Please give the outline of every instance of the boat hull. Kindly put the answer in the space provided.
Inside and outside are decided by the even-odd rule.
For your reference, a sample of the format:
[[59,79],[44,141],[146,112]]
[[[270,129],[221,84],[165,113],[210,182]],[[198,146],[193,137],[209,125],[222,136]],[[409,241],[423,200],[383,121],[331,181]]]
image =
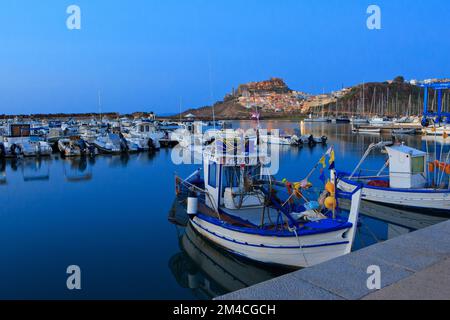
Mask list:
[[351,241],[345,237],[349,228],[317,234],[297,237],[294,233],[288,237],[265,236],[234,231],[204,220],[196,216],[190,220],[190,223],[196,231],[209,240],[228,251],[251,260],[266,264],[281,265],[285,267],[298,268],[313,266],[348,253],[351,248]]
[[[433,209],[433,213],[441,213],[450,214],[450,190],[436,190],[432,189],[412,190],[406,190],[400,189],[365,186],[362,189],[362,199],[365,200],[392,206],[407,208],[415,210],[421,210],[425,213]],[[350,181],[342,178],[338,183],[338,188],[343,191],[348,192],[353,192],[358,186],[356,182]]]

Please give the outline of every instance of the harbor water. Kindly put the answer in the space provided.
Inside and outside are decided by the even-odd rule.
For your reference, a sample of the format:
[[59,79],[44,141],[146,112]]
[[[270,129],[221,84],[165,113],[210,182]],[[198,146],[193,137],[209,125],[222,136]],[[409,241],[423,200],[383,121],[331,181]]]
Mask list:
[[[244,261],[214,246],[190,229],[169,222],[168,215],[183,215],[175,198],[174,173],[184,178],[200,166],[196,165],[174,165],[170,149],[162,149],[158,152],[88,158],[63,159],[58,153],[50,157],[0,161],[0,299],[208,299],[264,281],[291,271]],[[327,146],[303,147],[280,146],[280,170],[276,177],[296,181],[303,179],[328,148],[334,145],[337,169],[352,172],[368,145],[381,139],[390,140],[391,136],[367,134],[352,134],[350,124],[307,124],[290,121],[265,121],[260,126],[269,129],[280,129],[290,134],[299,129],[304,134],[329,137]],[[432,216],[364,203],[354,250],[446,220],[444,217]],[[442,145],[432,137],[427,140],[420,136],[401,136],[397,138],[412,147],[432,152],[447,153],[450,145]],[[69,265],[80,265],[82,290],[69,291],[66,286],[67,275],[66,270]],[[383,166],[386,156],[379,153],[370,157],[365,169],[378,170]],[[233,122],[233,127],[249,128],[255,126],[254,121]],[[322,187],[316,173],[312,178],[314,186]]]

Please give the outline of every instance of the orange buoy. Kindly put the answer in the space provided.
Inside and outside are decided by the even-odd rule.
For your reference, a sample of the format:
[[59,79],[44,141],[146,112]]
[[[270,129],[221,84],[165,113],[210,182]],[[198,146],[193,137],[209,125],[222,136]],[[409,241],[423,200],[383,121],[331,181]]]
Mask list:
[[331,196],[329,197],[327,197],[324,202],[326,208],[330,210],[335,210],[337,206],[337,202],[335,197]]
[[435,168],[435,167],[434,163],[430,162],[428,166],[429,173],[430,172],[434,172]]
[[335,192],[335,185],[333,183],[329,182],[328,182],[325,187],[325,188],[330,194],[334,194]]
[[445,168],[445,173],[449,175],[450,175],[450,164],[447,164]]

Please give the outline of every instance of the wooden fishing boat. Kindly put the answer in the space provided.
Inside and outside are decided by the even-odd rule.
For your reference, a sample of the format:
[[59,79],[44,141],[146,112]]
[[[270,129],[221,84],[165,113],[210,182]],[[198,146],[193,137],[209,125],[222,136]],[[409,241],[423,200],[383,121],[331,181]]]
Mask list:
[[[233,253],[258,262],[297,268],[311,266],[350,253],[354,239],[358,216],[361,191],[357,189],[344,195],[352,199],[352,208],[348,218],[344,218],[343,213],[336,205],[334,185],[330,183],[323,195],[327,209],[319,205],[319,201],[308,201],[301,192],[309,185],[304,181],[299,183],[277,182],[268,172],[264,172],[263,165],[268,159],[262,160],[257,150],[256,140],[249,140],[242,137],[239,141],[246,141],[244,150],[241,154],[224,141],[218,140],[203,151],[203,167],[204,179],[201,179],[200,169],[186,179],[176,178],[176,186],[177,194],[187,197],[187,211],[190,216],[189,222],[196,231],[219,246]],[[287,196],[282,198],[280,188],[288,190]]]
[[[448,178],[450,171],[450,165],[441,163],[427,162],[427,153],[402,145],[394,145],[390,142],[381,142],[376,144],[371,144],[354,171],[350,174],[344,172],[336,171],[337,185],[340,190],[350,192],[362,187],[362,199],[387,205],[423,211],[425,213],[450,214],[450,191],[448,183]],[[386,151],[389,159],[377,174],[366,173],[360,168],[372,151],[382,149]],[[389,173],[385,176],[384,171],[388,169]]]

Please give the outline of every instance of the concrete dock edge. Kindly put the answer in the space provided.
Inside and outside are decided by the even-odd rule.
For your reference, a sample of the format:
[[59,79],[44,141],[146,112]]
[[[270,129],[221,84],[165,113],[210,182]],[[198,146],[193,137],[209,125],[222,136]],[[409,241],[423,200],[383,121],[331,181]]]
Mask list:
[[[437,299],[450,300],[450,221],[442,223],[377,244],[327,262],[301,270],[216,298],[218,300],[330,300],[387,299],[392,300]],[[371,266],[379,266],[381,273],[381,290],[372,290],[368,288],[367,281],[370,276],[367,269]]]

